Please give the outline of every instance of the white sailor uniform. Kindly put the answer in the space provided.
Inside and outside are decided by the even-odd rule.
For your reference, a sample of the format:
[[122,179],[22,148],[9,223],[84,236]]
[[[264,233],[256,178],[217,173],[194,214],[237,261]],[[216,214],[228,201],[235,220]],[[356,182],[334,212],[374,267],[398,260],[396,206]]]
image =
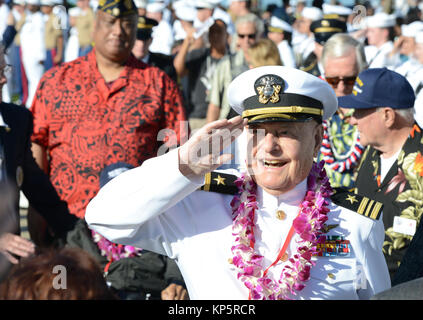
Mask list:
[[157,26],[153,28],[152,39],[153,39],[149,49],[151,52],[164,54],[167,55],[171,55],[174,42],[174,33],[171,25],[165,20],[161,20]]
[[[197,191],[204,181],[191,181],[180,173],[178,167],[178,150],[173,150],[165,155],[148,160],[140,167],[127,171],[107,184],[88,205],[85,218],[90,227],[114,242],[134,245],[175,258],[182,273],[191,299],[248,299],[248,290],[241,281],[237,279],[237,273],[233,265],[228,262],[231,257],[231,247],[234,243],[232,232],[232,212],[230,204],[232,195],[213,192]],[[389,275],[381,249],[384,237],[384,227],[381,219],[372,219],[331,203],[328,225],[338,225],[327,234],[341,236],[350,241],[351,248],[349,256],[314,257],[315,265],[311,270],[311,278],[305,283],[306,287],[292,299],[368,299],[373,295],[390,287]],[[259,187],[257,198],[259,205],[256,224],[257,228],[255,250],[264,257],[263,267],[269,266],[277,256],[306,191],[306,180],[292,190],[278,197],[268,194]],[[268,271],[275,280],[279,278],[284,262],[280,262]],[[289,257],[296,252],[296,239],[294,235],[287,250]],[[286,220],[278,220],[275,216],[276,210],[283,210],[286,214]],[[219,174],[214,179],[220,185],[226,181]],[[239,173],[230,170],[224,173]]]
[[386,41],[382,46],[378,48],[372,45],[366,46],[364,47],[366,59],[369,66],[369,68],[375,68],[392,67],[392,62],[389,55],[393,49],[393,41]]

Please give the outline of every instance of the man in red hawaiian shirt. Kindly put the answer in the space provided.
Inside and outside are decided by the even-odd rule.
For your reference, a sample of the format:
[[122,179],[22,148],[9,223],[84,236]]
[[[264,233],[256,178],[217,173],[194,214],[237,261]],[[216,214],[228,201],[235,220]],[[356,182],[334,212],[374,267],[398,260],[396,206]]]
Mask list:
[[[93,50],[87,55],[52,69],[45,73],[39,84],[31,110],[34,116],[33,153],[39,165],[49,173],[51,180],[62,200],[66,201],[70,212],[80,218],[84,218],[86,206],[99,190],[99,176],[102,169],[113,163],[124,162],[136,167],[140,165],[143,161],[183,142],[187,134],[186,118],[181,95],[175,82],[162,71],[137,60],[131,53],[136,37],[138,18],[135,5],[131,0],[119,1],[100,0],[93,33],[95,45]],[[162,129],[175,135],[163,138]],[[174,288],[172,295],[179,295]]]
[[137,12],[122,14],[126,8],[113,8],[113,14],[107,13],[107,4],[102,11],[100,6],[96,18],[94,35],[95,47],[93,51],[85,56],[47,72],[41,80],[31,110],[34,116],[33,152],[39,164],[49,172],[52,181],[62,199],[67,201],[71,213],[81,218],[84,217],[86,206],[99,190],[99,173],[106,166],[115,162],[122,161],[137,167],[146,159],[156,156],[159,148],[158,133],[161,129],[167,128],[173,130],[177,135],[177,139],[168,139],[179,143],[186,133],[180,130],[180,122],[186,120],[181,96],[176,84],[161,71],[136,60],[131,54],[137,30]]

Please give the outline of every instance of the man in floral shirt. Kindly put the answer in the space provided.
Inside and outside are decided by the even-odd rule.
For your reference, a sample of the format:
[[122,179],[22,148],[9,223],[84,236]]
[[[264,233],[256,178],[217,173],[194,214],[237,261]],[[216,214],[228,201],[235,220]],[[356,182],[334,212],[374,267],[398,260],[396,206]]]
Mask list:
[[[408,249],[413,239],[419,236],[418,229],[422,209],[423,189],[423,158],[422,129],[414,122],[413,107],[415,98],[413,90],[406,78],[397,73],[384,68],[373,68],[361,72],[356,80],[352,95],[339,98],[339,105],[344,108],[356,108],[350,122],[357,125],[360,135],[361,143],[367,147],[357,175],[356,188],[358,193],[384,203],[383,216],[385,232],[384,252],[392,280],[405,255],[416,255],[422,248],[416,248],[414,252]],[[410,270],[403,270],[408,276],[401,279],[411,280],[416,277],[412,275]],[[394,280],[394,284],[399,282]]]
[[[355,174],[363,152],[365,148],[360,143],[359,134],[356,126],[349,124],[349,115],[352,110],[348,109],[338,108],[336,113],[329,119],[323,122],[324,131],[321,149],[318,156],[318,160],[325,160],[325,168],[331,183],[331,187],[345,187],[349,189],[354,188]],[[321,60],[324,71],[324,78],[332,87],[337,97],[348,95],[352,93],[354,83],[356,77],[366,66],[366,61],[363,47],[361,43],[347,34],[343,33],[337,33],[329,38],[324,45]]]

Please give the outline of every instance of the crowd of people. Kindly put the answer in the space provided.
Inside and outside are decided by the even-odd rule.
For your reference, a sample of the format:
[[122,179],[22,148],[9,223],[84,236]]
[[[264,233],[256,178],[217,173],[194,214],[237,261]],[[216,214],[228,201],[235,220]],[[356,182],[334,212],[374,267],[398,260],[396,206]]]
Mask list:
[[[124,300],[249,299],[356,299],[423,298],[417,283],[423,276],[423,227],[421,223],[423,191],[423,0],[381,0],[377,7],[368,1],[357,1],[352,8],[335,1],[275,1],[265,7],[253,0],[78,0],[74,3],[58,0],[0,0],[0,259],[0,299],[120,299]],[[19,196],[27,197],[30,240],[21,236],[19,226]],[[67,289],[48,286],[58,278],[53,270],[56,265],[68,267]]]

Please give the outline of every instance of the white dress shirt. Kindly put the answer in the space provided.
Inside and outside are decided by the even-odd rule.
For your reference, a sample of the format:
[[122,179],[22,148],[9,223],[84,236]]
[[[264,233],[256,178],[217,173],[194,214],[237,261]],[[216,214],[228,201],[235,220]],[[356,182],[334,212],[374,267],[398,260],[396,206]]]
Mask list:
[[[196,191],[205,181],[191,181],[181,174],[178,168],[178,150],[173,150],[165,155],[145,161],[142,166],[123,173],[104,186],[88,206],[85,218],[89,226],[113,242],[128,244],[154,251],[175,258],[183,276],[191,299],[248,299],[248,290],[241,281],[237,279],[237,270],[227,259],[232,258],[231,249],[235,242],[232,233],[232,212],[230,204],[233,196],[210,192]],[[306,287],[293,299],[350,299],[369,298],[373,295],[390,287],[390,281],[387,267],[381,250],[384,237],[384,228],[381,220],[373,220],[331,203],[328,224],[339,224],[328,234],[335,235],[342,235],[351,242],[351,255],[347,257],[313,257],[316,264],[312,269],[311,278],[305,283]],[[306,180],[292,190],[278,197],[273,196],[258,188],[257,200],[259,204],[255,231],[256,239],[255,250],[263,256],[263,270],[274,261],[298,212],[298,206],[302,201],[306,191]],[[285,262],[280,262],[268,271],[274,279],[278,279]],[[296,252],[296,242],[297,238],[295,234],[286,252],[291,256]],[[284,210],[287,216],[285,220],[278,220],[275,215],[277,209]],[[239,174],[232,169],[224,172]]]
[[393,41],[386,41],[382,46],[378,48],[372,45],[365,46],[365,54],[368,65],[369,64],[368,68],[381,68],[385,67],[390,68],[392,67],[393,63],[389,57],[389,53],[393,50]]

